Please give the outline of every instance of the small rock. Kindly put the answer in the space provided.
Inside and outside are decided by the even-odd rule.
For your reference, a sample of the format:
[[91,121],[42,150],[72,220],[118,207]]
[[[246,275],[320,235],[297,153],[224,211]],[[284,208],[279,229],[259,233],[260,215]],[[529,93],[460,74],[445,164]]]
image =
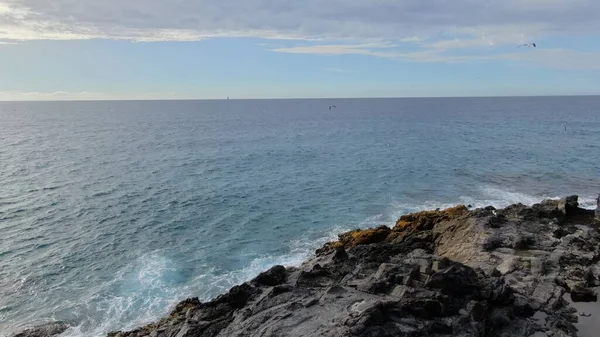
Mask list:
[[285,282],[287,278],[286,267],[279,265],[273,267],[267,271],[260,274],[253,280],[254,283],[269,286],[276,286],[281,284]]
[[66,331],[69,327],[66,323],[62,322],[52,322],[29,329],[15,335],[12,337],[50,337],[58,335]]
[[445,262],[444,262],[440,260],[437,260],[433,262],[432,265],[431,270],[432,268],[433,272],[438,272],[444,269],[445,267]]
[[584,275],[584,279],[588,287],[596,287],[600,285],[599,279],[597,275],[594,272],[592,268],[588,268],[585,273]]
[[317,298],[313,298],[307,301],[302,305],[306,308],[307,308],[311,307],[319,303],[319,300]]
[[500,308],[493,310],[489,318],[488,319],[488,324],[492,327],[497,329],[507,325],[509,324],[511,320],[510,315],[510,308]]
[[467,306],[467,311],[473,320],[477,322],[480,322],[484,320],[487,310],[487,309],[486,305],[480,302],[476,301],[471,301]]
[[535,311],[532,305],[530,300],[521,295],[515,295],[515,299],[513,303],[513,304],[515,308],[515,312],[519,314],[520,315],[526,316],[533,315]]
[[501,275],[505,275],[510,273],[514,271],[515,269],[515,262],[519,259],[516,257],[510,257],[505,260],[499,265],[495,268]]
[[432,271],[432,269],[428,266],[430,265],[421,265],[419,270],[420,274],[424,274],[426,275],[431,273]]
[[571,298],[573,302],[593,302],[597,301],[597,293],[594,289],[586,287],[580,283],[576,283],[571,289]]
[[563,287],[564,288],[568,288],[568,286],[565,280],[561,277],[557,276],[555,279],[555,283],[559,286]]
[[535,240],[532,236],[526,235],[522,235],[518,237],[517,237],[513,245],[514,249],[526,249],[530,247],[535,244]]
[[403,285],[399,285],[397,286],[396,286],[390,295],[395,297],[402,298],[406,295],[404,294],[410,293],[410,288],[407,286]]
[[404,301],[403,309],[410,313],[413,316],[425,319],[431,319],[436,317],[440,317],[443,311],[443,306],[440,302],[433,299],[425,298],[420,298],[418,299],[412,299]]
[[339,246],[341,247],[336,248],[333,258],[336,261],[343,261],[347,259],[348,257],[348,255],[344,247],[343,246]]
[[558,203],[558,210],[562,212],[565,215],[572,215],[577,209],[579,205],[578,202],[578,197],[577,195],[573,195],[560,200]]

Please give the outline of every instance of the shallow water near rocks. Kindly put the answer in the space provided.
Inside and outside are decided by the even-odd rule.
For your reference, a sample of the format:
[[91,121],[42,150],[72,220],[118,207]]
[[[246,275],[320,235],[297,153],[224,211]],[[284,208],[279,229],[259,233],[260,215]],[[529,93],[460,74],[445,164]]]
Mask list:
[[[585,207],[592,207],[600,186],[600,137],[599,97],[292,100],[123,102],[72,102],[0,103],[0,336],[7,336],[28,326],[50,320],[65,320],[75,324],[64,336],[102,336],[109,330],[134,328],[166,314],[175,302],[191,295],[209,299],[275,264],[297,265],[342,230],[393,223],[403,213],[464,203],[478,207],[490,205],[501,207],[517,202],[532,204],[544,198],[578,194]],[[326,108],[333,103],[338,107],[333,113]]]
[[[563,298],[570,303],[571,306],[577,309],[578,321],[575,325],[578,330],[578,337],[597,337],[600,330],[600,302],[573,302],[569,293],[565,293]],[[600,286],[595,290],[600,292]]]

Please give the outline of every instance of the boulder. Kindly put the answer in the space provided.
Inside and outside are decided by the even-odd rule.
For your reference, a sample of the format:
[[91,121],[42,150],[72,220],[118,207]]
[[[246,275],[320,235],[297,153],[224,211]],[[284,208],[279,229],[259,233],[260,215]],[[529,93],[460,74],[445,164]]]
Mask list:
[[281,284],[285,282],[287,278],[287,272],[284,266],[278,265],[273,267],[267,271],[261,273],[251,282],[261,285],[272,286],[276,286]]
[[574,284],[570,290],[571,294],[571,298],[573,302],[597,302],[597,292],[595,289],[586,287],[582,282]]
[[50,337],[59,335],[66,331],[70,327],[64,322],[53,322],[44,324],[24,331],[13,336],[14,337]]

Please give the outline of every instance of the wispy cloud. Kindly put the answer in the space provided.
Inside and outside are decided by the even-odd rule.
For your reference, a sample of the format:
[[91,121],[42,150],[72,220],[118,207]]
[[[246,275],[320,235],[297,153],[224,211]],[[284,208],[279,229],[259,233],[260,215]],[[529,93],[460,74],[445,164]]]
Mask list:
[[[541,38],[584,34],[599,37],[600,27],[600,0],[508,0],[504,1],[442,0],[314,0],[292,1],[254,0],[128,0],[4,0],[0,6],[0,44],[31,40],[120,39],[143,42],[166,41],[192,41],[220,37],[254,37],[292,41],[296,44],[265,48],[282,53],[333,55],[355,54],[423,62],[459,62],[498,59],[529,62],[530,54],[502,54],[501,48],[536,41]],[[538,52],[545,55],[540,64],[554,67],[578,69],[578,64],[595,67],[589,59],[598,53],[555,51]],[[488,51],[496,54],[489,56],[480,54]],[[313,41],[314,45],[306,45],[306,41]]]
[[600,27],[597,15],[600,10],[600,2],[593,0],[522,0],[488,1],[457,0],[451,1],[429,0],[314,0],[292,1],[250,0],[209,0],[203,1],[181,0],[11,0],[0,3],[0,38],[19,40],[46,39],[77,39],[100,38],[130,39],[139,41],[182,40],[187,41],[219,36],[245,36],[275,38],[318,39],[376,39],[415,42],[422,36],[434,36],[462,29],[484,29],[492,33],[510,28],[529,36],[579,31],[592,31]]
[[326,45],[309,45],[293,47],[279,48],[273,49],[274,52],[305,54],[328,55],[365,55],[383,58],[400,59],[416,62],[443,62],[450,63],[466,61],[483,60],[487,59],[481,56],[453,55],[444,54],[438,50],[429,49],[416,51],[403,51],[393,44],[359,44],[353,45],[337,44],[330,44]]
[[346,72],[346,70],[341,68],[326,68],[325,70],[329,72],[340,73]]
[[75,100],[80,99],[85,100],[102,99],[108,96],[103,93],[82,91],[82,92],[54,91],[47,92],[12,90],[7,91],[0,91],[0,100]]
[[368,45],[314,45],[273,49],[277,52],[328,55],[340,55],[344,54],[367,55],[375,57],[402,60],[421,63],[453,63],[498,61],[499,60],[516,62],[526,66],[541,67],[562,70],[577,70],[600,71],[600,50],[594,51],[580,51],[565,49],[547,49],[543,48],[525,49],[509,53],[504,51],[495,53],[458,54],[451,49],[474,48],[483,45],[478,41],[456,41],[424,44],[422,50],[414,51],[403,51],[396,45],[385,45],[387,49],[372,48]]
[[385,48],[391,48],[397,46],[390,43],[365,43],[361,44],[323,44],[288,47],[286,47],[271,49],[276,52],[286,53],[307,54],[330,55],[359,54],[370,55],[376,53],[374,50]]
[[137,99],[141,100],[150,99],[187,99],[200,97],[193,94],[186,95],[174,92],[146,92],[128,93],[124,92],[116,93],[94,92],[83,91],[79,92],[75,91],[37,91],[15,90],[9,90],[7,91],[0,91],[0,101],[49,101],[72,100],[95,100],[118,99]]
[[399,39],[400,42],[409,43],[416,43],[421,42],[427,40],[427,37],[423,37],[414,36],[410,37],[407,37]]

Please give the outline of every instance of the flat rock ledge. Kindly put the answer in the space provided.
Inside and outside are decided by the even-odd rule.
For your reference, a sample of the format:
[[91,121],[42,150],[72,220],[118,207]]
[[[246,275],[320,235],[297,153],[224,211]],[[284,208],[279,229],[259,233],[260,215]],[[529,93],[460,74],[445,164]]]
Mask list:
[[[572,304],[578,301],[596,301],[600,277],[600,242],[599,223],[594,218],[594,212],[579,208],[577,195],[559,200],[546,200],[532,206],[516,204],[500,210],[490,207],[471,210],[464,206],[404,215],[392,228],[384,226],[341,234],[338,241],[329,243],[317,250],[315,256],[297,268],[273,267],[250,281],[237,286],[209,302],[202,302],[197,298],[190,298],[178,304],[166,318],[132,331],[107,333],[109,337],[133,337],[318,336],[405,336],[409,337],[430,336],[543,337],[588,336],[585,331],[578,331],[577,324],[580,315]],[[51,336],[47,335],[17,335],[22,336]]]

